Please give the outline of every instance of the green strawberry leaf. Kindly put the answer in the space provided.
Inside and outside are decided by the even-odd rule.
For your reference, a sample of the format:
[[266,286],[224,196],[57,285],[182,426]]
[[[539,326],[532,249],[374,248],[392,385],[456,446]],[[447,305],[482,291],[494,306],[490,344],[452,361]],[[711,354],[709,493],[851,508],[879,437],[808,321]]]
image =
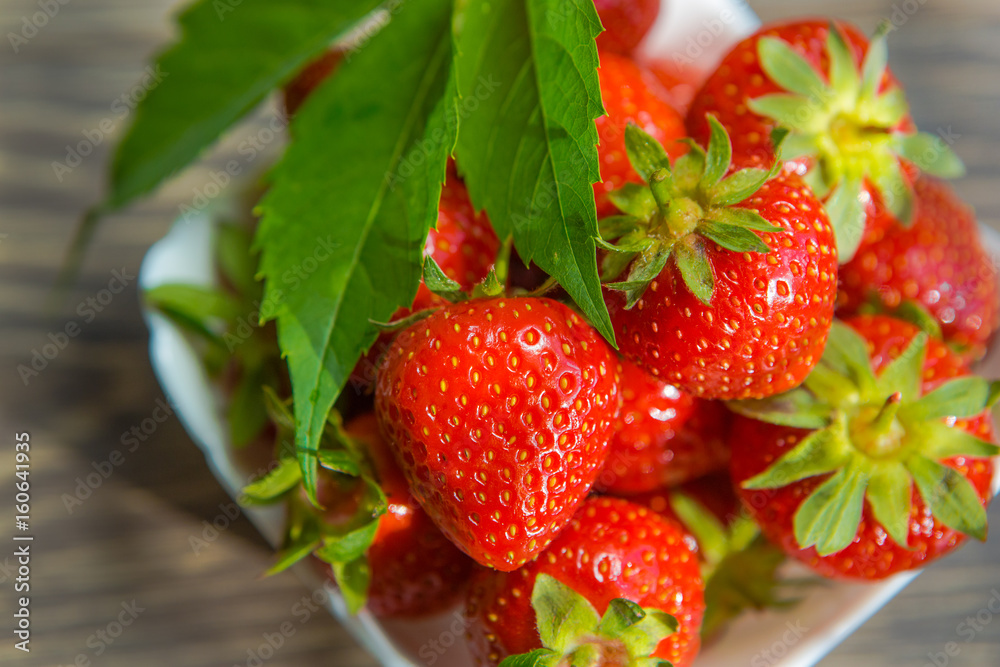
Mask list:
[[719,121],[710,114],[707,118],[710,128],[710,137],[705,159],[705,169],[702,175],[699,186],[706,191],[712,190],[722,179],[730,167],[732,156],[732,145],[728,134]]
[[847,429],[847,421],[841,413],[832,425],[826,428],[809,433],[794,447],[763,472],[743,482],[742,487],[748,489],[757,489],[780,488],[806,478],[831,472],[843,468],[852,458],[852,448]]
[[877,386],[879,395],[888,396],[898,392],[904,402],[915,401],[920,394],[922,385],[922,376],[928,337],[926,333],[920,331],[910,342],[907,347],[901,354],[882,370],[877,379]]
[[323,543],[315,552],[317,557],[330,564],[351,562],[363,556],[374,540],[379,524],[378,520],[372,520],[361,527],[341,535],[324,535]]
[[645,614],[641,606],[636,603],[625,599],[619,598],[611,601],[598,626],[599,632],[607,636],[617,636],[632,626],[643,620]]
[[912,495],[912,478],[902,463],[894,461],[874,462],[866,497],[871,507],[874,517],[882,526],[897,545],[907,548],[908,542]]
[[865,396],[876,392],[876,379],[869,359],[866,341],[849,326],[835,319],[831,328],[822,358],[821,363],[840,375],[846,378]]
[[950,417],[966,418],[975,416],[983,412],[987,407],[987,401],[990,390],[990,382],[978,376],[966,376],[950,380],[912,403],[900,409],[900,418],[917,421],[925,421]]
[[801,549],[815,546],[818,554],[824,556],[841,551],[855,539],[862,512],[868,475],[858,467],[848,466],[841,469],[813,491],[796,512],[793,520],[794,534]]
[[206,328],[212,328],[212,320],[229,323],[241,315],[239,301],[229,294],[213,287],[176,283],[178,284],[162,284],[144,291],[143,295],[148,305],[171,315],[182,317],[199,323]]
[[340,591],[343,596],[348,609],[351,614],[356,614],[365,604],[371,576],[369,564],[364,556],[347,562],[330,562],[332,573]]
[[[662,169],[669,173],[671,168],[668,155],[664,147],[655,139],[632,122],[629,122],[626,127],[625,136],[626,153],[631,165],[636,172],[645,181],[649,181],[652,174]],[[728,167],[728,161],[725,166]]]
[[602,28],[591,0],[566,0],[555,13],[547,0],[500,0],[488,3],[466,3],[457,15],[458,80],[461,97],[460,113],[462,126],[455,155],[475,207],[486,210],[500,238],[512,236],[522,260],[535,263],[558,281],[602,335],[613,343],[614,335],[601,290],[595,251],[595,239],[599,234],[592,184],[600,179],[595,121],[603,112],[597,68],[598,56],[594,39]]
[[357,460],[357,456],[353,453],[348,451],[342,450],[320,449],[318,453],[319,464],[323,467],[329,470],[352,476],[362,476],[362,471]]
[[243,299],[247,300],[259,294],[261,286],[254,278],[257,268],[252,251],[252,235],[244,226],[236,224],[219,224],[215,231],[215,260],[223,277],[236,287]]
[[937,177],[950,179],[959,178],[965,174],[965,166],[949,146],[940,137],[923,132],[905,135],[901,134],[893,135],[894,147],[899,154],[919,167],[922,171]]
[[236,388],[231,397],[227,410],[227,419],[230,437],[233,446],[238,448],[246,446],[258,436],[267,423],[267,413],[262,390],[265,374],[262,368],[244,368]]
[[772,224],[754,210],[745,208],[716,208],[709,211],[706,216],[707,220],[726,225],[736,226],[751,230],[766,232],[780,232],[785,231],[780,227]]
[[726,249],[735,252],[750,252],[767,253],[771,251],[770,247],[757,235],[745,227],[720,223],[706,219],[698,227],[698,233]]
[[502,660],[499,667],[544,667],[552,664],[552,659],[556,657],[556,653],[548,649],[543,648],[534,650],[529,653],[509,656]]
[[679,491],[675,491],[670,494],[669,500],[671,508],[684,525],[696,539],[700,553],[708,564],[714,565],[720,562],[729,550],[729,538],[725,526],[711,512],[695,499]]
[[286,458],[279,461],[278,465],[264,476],[245,486],[242,491],[241,502],[245,504],[261,504],[274,502],[281,496],[296,487],[302,479],[301,471],[295,459]]
[[543,645],[559,653],[565,653],[574,648],[576,638],[598,627],[601,619],[591,603],[568,586],[547,574],[540,574],[536,580],[532,596],[532,604],[536,612],[537,628]]
[[466,299],[468,295],[461,289],[461,285],[447,276],[434,259],[429,255],[424,258],[423,277],[424,283],[431,292],[440,296],[453,303]]
[[814,67],[797,52],[786,41],[772,37],[764,37],[758,41],[757,49],[762,68],[773,81],[786,90],[808,97],[816,96],[828,87]]
[[986,540],[987,515],[977,493],[971,482],[955,469],[917,454],[907,460],[906,465],[918,487],[921,497],[930,509],[935,518],[948,527],[982,541]]
[[[755,168],[746,168],[733,173],[717,184],[708,192],[711,205],[720,207],[729,206],[743,201],[759,190],[762,185],[776,174],[778,169],[767,170]],[[776,163],[775,167],[780,167],[780,163]]]
[[671,246],[656,245],[643,252],[633,263],[627,279],[624,281],[606,284],[608,288],[623,292],[626,296],[626,309],[630,309],[639,301],[649,284],[664,268],[671,255]]
[[827,211],[832,222],[838,222],[833,226],[838,250],[838,260],[842,265],[852,259],[863,238],[867,218],[864,206],[861,201],[862,184],[859,180],[847,178],[836,185],[825,204]]
[[685,284],[694,296],[706,305],[710,304],[714,291],[715,277],[712,269],[707,259],[703,244],[696,240],[692,243],[676,243],[674,251],[675,259],[678,269]]
[[116,150],[111,169],[111,191],[101,208],[108,210],[117,208],[146,193],[194,160],[227,129],[264,99],[273,90],[379,6],[381,0],[289,0],[278,4],[267,0],[242,0],[237,8],[226,6],[226,12],[220,12],[218,2],[201,0],[186,9],[179,17],[180,36],[175,44],[157,58],[155,68],[162,81],[153,85],[137,108],[132,124]]
[[750,399],[731,401],[725,403],[729,409],[740,415],[768,423],[806,429],[822,429],[829,425],[831,413],[829,407],[818,401],[812,393],[800,387],[765,399]]
[[910,429],[916,430],[922,444],[920,451],[923,455],[932,460],[937,461],[957,456],[987,458],[1000,455],[1000,446],[982,440],[960,428],[953,427],[942,421],[937,421],[932,419]]
[[328,412],[361,355],[379,333],[370,321],[386,321],[399,307],[410,306],[421,277],[423,244],[430,225],[434,222],[447,158],[454,141],[457,113],[452,64],[451,3],[447,0],[408,0],[406,7],[312,95],[293,120],[294,141],[271,176],[272,186],[260,205],[262,218],[255,242],[261,253],[260,273],[267,279],[263,319],[277,319],[279,342],[291,373],[296,424],[296,445],[307,493],[315,502],[316,454]]
[[[857,65],[844,36],[840,29],[835,24],[831,22],[827,33],[826,48],[830,63],[829,79],[831,88],[835,91],[841,91],[847,94],[858,89],[860,83]],[[846,102],[856,102],[856,99],[847,99]]]
[[279,553],[274,563],[265,573],[265,576],[271,576],[284,571],[296,563],[305,558],[321,543],[318,526],[314,521],[303,525],[297,534],[293,536]]
[[[635,183],[629,182],[609,194],[609,199],[620,211],[628,216],[642,220],[649,220],[657,211],[657,203],[648,187]],[[607,218],[600,220],[601,236],[606,239],[613,237],[604,233],[607,223]]]

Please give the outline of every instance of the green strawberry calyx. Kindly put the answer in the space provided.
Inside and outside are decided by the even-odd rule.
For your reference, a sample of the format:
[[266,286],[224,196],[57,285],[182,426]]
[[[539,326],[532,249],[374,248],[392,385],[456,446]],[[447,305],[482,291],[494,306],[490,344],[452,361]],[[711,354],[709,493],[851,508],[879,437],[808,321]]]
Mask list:
[[[599,246],[610,251],[602,265],[602,279],[608,287],[626,294],[626,308],[631,308],[638,302],[647,287],[673,258],[687,288],[703,303],[709,304],[713,296],[715,279],[707,253],[712,244],[734,252],[770,253],[770,248],[755,232],[784,232],[752,209],[732,206],[746,200],[781,169],[778,160],[771,169],[746,168],[726,176],[732,162],[732,146],[728,133],[714,117],[708,116],[712,134],[706,150],[689,140],[690,150],[671,167],[666,151],[659,142],[631,122],[627,127],[625,136],[626,150],[633,168],[647,184],[630,183],[611,193],[610,198],[623,214],[602,220]],[[627,267],[630,271],[624,280],[617,280]]]
[[620,597],[611,601],[602,618],[586,598],[550,575],[539,574],[532,593],[532,604],[536,614],[538,631],[543,647],[528,653],[506,657],[499,667],[672,667],[670,662],[651,656],[663,639],[677,631],[677,621],[673,616],[658,610],[644,609],[634,602]]
[[935,518],[945,526],[983,541],[987,526],[986,512],[971,482],[943,461],[956,456],[991,458],[1000,452],[999,448],[955,426],[955,420],[976,417],[992,406],[1000,395],[1000,384],[970,375],[951,379],[927,394],[922,394],[922,377],[928,338],[923,331],[914,336],[905,350],[876,376],[871,367],[864,339],[847,325],[835,321],[822,359],[800,388],[767,399],[729,402],[736,413],[770,423],[811,430],[803,439],[765,471],[742,483],[745,489],[776,489],[816,475],[829,475],[802,503],[794,515],[794,535],[801,549],[813,546],[822,557],[845,549],[855,538],[866,500],[875,519],[898,546],[908,547],[913,485]]
[[756,524],[744,512],[728,518],[726,526],[698,501],[676,490],[669,497],[670,506],[698,543],[702,575],[705,585],[705,613],[701,629],[702,639],[708,641],[729,621],[748,609],[786,608],[799,601],[784,594],[785,585],[793,583],[779,579],[778,569],[786,560],[785,553],[762,536]]
[[849,261],[856,251],[865,229],[865,184],[873,186],[892,215],[907,226],[913,221],[914,193],[901,165],[901,158],[932,175],[951,179],[964,173],[962,162],[940,137],[913,130],[903,89],[894,83],[883,89],[887,68],[886,22],[875,33],[859,70],[844,33],[834,22],[830,24],[825,46],[829,69],[826,78],[781,38],[763,37],[757,43],[758,58],[767,76],[787,92],[768,94],[748,101],[750,110],[775,122],[778,127],[788,131],[782,158],[788,160],[807,158],[804,179],[825,203],[836,235],[841,264]]
[[329,565],[350,612],[357,613],[365,604],[370,577],[366,553],[374,540],[380,517],[387,512],[388,501],[376,478],[367,456],[365,445],[345,433],[337,410],[331,411],[318,453],[321,474],[329,475],[343,496],[344,514],[334,521],[328,519],[325,512],[297,493],[302,487],[302,472],[294,453],[294,419],[287,403],[265,387],[265,400],[270,416],[276,427],[279,454],[277,464],[266,474],[243,487],[240,503],[246,506],[265,505],[286,501],[288,509],[286,534],[283,546],[267,575],[279,573],[312,554]]

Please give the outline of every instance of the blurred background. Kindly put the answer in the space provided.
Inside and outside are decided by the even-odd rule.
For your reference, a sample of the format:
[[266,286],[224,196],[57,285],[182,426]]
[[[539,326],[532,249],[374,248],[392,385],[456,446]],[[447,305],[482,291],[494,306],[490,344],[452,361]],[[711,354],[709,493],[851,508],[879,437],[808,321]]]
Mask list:
[[[170,1],[50,0],[59,10],[37,31],[24,30],[27,18],[40,10],[37,1],[1,0],[0,9],[0,205],[0,373],[0,437],[2,441],[0,525],[11,525],[13,432],[30,431],[32,447],[32,652],[15,652],[9,631],[16,564],[7,545],[0,550],[0,664],[207,667],[247,664],[249,654],[286,620],[307,591],[290,573],[263,579],[271,551],[242,516],[222,522],[226,527],[195,548],[191,538],[206,538],[205,524],[226,515],[230,503],[176,418],[157,421],[163,396],[148,362],[146,329],[139,313],[136,277],[143,256],[232,148],[255,131],[253,121],[237,129],[205,162],[179,176],[154,197],[108,219],[100,229],[74,290],[56,315],[43,309],[80,212],[100,199],[111,146],[125,128],[111,106],[143,77],[148,58],[172,37],[171,15],[183,4]],[[880,18],[901,17],[890,39],[891,67],[906,86],[917,123],[923,130],[949,132],[970,173],[955,186],[988,225],[1000,229],[1000,8],[996,0],[752,0],[749,5],[765,20],[833,12],[870,32]],[[988,608],[1000,604],[1000,534],[985,544],[973,544],[929,570],[821,663],[825,667],[863,664],[984,666],[1000,663],[1000,622]],[[290,666],[374,667],[374,661],[324,612],[297,625],[267,664]],[[70,322],[80,329],[26,386],[15,369],[48,343],[58,344]],[[135,426],[143,435],[95,488],[77,489],[90,473],[108,469],[109,454]],[[53,169],[83,137],[92,137],[93,151],[68,171]],[[1000,505],[994,504],[992,520],[1000,523]],[[124,614],[130,624],[116,628],[114,622]],[[11,41],[10,33],[31,37]]]

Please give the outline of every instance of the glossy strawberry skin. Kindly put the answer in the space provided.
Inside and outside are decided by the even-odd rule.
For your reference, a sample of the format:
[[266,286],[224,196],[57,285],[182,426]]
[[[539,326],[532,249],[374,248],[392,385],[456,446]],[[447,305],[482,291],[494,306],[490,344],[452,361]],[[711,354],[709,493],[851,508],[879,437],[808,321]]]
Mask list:
[[[388,511],[380,518],[375,538],[367,553],[371,575],[366,608],[379,617],[418,617],[442,611],[450,607],[463,596],[474,566],[473,561],[455,547],[437,528],[410,493],[405,479],[385,441],[379,433],[377,421],[372,412],[353,419],[346,427],[347,433],[366,445],[380,484],[388,499]],[[360,494],[338,492],[328,483],[320,486],[321,501],[327,509],[327,520],[335,523],[355,513]]]
[[336,50],[330,50],[308,64],[284,87],[284,102],[287,115],[294,115],[314,89],[324,80],[333,73],[343,58],[343,53]]
[[736,207],[751,208],[785,231],[757,233],[772,250],[768,253],[734,253],[707,242],[707,254],[715,279],[715,294],[707,307],[685,285],[672,259],[631,310],[626,310],[624,295],[606,288],[605,295],[621,353],[660,379],[698,397],[718,399],[760,398],[783,392],[800,384],[821,356],[832,321],[836,298],[837,258],[834,234],[822,205],[796,175],[784,171]]
[[[493,266],[500,244],[485,212],[476,214],[464,184],[450,168],[438,204],[438,218],[435,226],[428,231],[423,255],[432,257],[446,275],[458,283],[464,291],[470,291],[485,278]],[[351,376],[352,385],[360,389],[367,389],[374,381],[378,360],[390,345],[394,334],[383,332],[369,351],[359,362]],[[411,309],[400,309],[393,318],[399,319],[419,310],[446,305],[446,301],[429,290],[421,281]]]
[[623,359],[621,379],[622,408],[617,419],[607,459],[596,486],[600,491],[616,495],[633,495],[684,482],[729,465],[728,430],[732,415],[719,403],[694,398],[671,385],[660,381],[629,361]]
[[464,551],[483,565],[512,571],[545,548],[586,496],[605,459],[614,421],[620,406],[617,360],[599,334],[567,307],[547,298],[494,298],[449,305],[398,335],[379,368],[375,400],[380,422],[418,500],[442,531]]
[[544,572],[584,595],[602,615],[612,599],[625,597],[647,608],[655,608],[674,615],[680,625],[678,631],[661,642],[655,655],[671,661],[677,667],[686,667],[692,663],[700,647],[699,630],[704,610],[703,586],[693,539],[675,522],[634,503],[615,498],[591,498],[583,505],[563,532],[537,559],[510,573],[481,570],[473,577],[467,603],[468,637],[475,664],[481,667],[495,667],[506,655],[523,653],[541,647],[530,599],[536,577]]
[[631,121],[663,144],[672,159],[686,153],[686,147],[677,141],[685,136],[684,120],[665,99],[662,86],[651,73],[627,58],[610,52],[602,52],[599,73],[602,99],[607,114],[595,120],[599,138],[598,151],[602,181],[594,184],[598,216],[603,217],[617,213],[617,208],[608,200],[608,194],[628,182],[643,183],[630,165],[625,148],[625,129]]
[[[747,101],[769,94],[786,92],[769,78],[762,68],[757,53],[757,44],[761,37],[770,36],[785,40],[826,78],[829,66],[825,45],[830,19],[805,19],[769,25],[737,44],[726,56],[695,95],[685,119],[687,130],[696,141],[706,142],[710,134],[706,114],[713,114],[728,130],[732,140],[734,153],[759,156],[764,162],[772,162],[774,154],[770,136],[775,126],[772,120],[757,114],[747,108]],[[872,184],[866,181],[864,188],[868,194],[866,229],[895,225],[895,218],[886,213],[879,194]],[[845,36],[856,62],[860,63],[867,52],[868,38],[852,24],[834,21]],[[914,128],[912,118],[907,114],[894,129],[909,130]],[[882,85],[882,90],[899,83],[888,69]],[[810,163],[808,159],[792,161],[803,174]],[[904,163],[904,178],[912,180],[916,173],[910,165]]]
[[655,22],[661,8],[661,0],[593,0],[605,32],[598,35],[597,42],[598,48],[603,51],[608,51],[628,55],[638,46]]
[[837,309],[845,315],[853,314],[873,296],[888,309],[897,308],[904,299],[917,301],[940,323],[945,342],[956,344],[965,351],[963,356],[969,360],[981,357],[985,352],[987,343],[1000,322],[1000,290],[994,265],[981,244],[974,212],[958,198],[948,185],[934,178],[923,176],[915,181],[916,204],[915,218],[912,227],[893,226],[879,231],[864,241],[855,257],[840,269],[841,286]]
[[[878,580],[902,571],[918,568],[952,551],[965,541],[965,536],[943,525],[933,517],[914,486],[908,549],[898,546],[875,520],[866,501],[856,538],[845,550],[823,557],[817,556],[815,548],[799,549],[793,533],[793,516],[803,500],[830,475],[818,475],[778,489],[762,490],[739,489],[740,499],[769,539],[791,555],[826,577],[835,578]],[[736,485],[763,471],[801,440],[810,431],[773,425],[737,416],[732,435],[731,476]],[[918,331],[915,326],[887,316],[861,316],[845,321],[866,339],[875,373],[900,355]],[[923,373],[923,392],[927,393],[948,379],[970,374],[963,362],[942,343],[933,339],[928,341],[927,356]],[[990,487],[995,465],[988,459],[959,456],[942,461],[968,478],[985,504],[991,495]],[[992,418],[987,411],[975,418],[955,420],[955,426],[988,441],[994,441]]]

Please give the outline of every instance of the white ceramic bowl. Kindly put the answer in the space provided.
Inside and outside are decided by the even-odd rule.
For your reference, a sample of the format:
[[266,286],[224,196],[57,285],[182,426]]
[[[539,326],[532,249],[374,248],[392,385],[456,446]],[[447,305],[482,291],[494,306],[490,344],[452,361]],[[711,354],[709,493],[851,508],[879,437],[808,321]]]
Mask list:
[[[728,667],[739,664],[807,667],[815,664],[919,574],[906,573],[877,584],[834,583],[809,590],[798,606],[787,610],[748,613],[731,625],[719,641],[705,648],[697,661],[697,667]],[[192,439],[201,447],[213,472],[234,499],[251,472],[240,469],[229,454],[221,395],[209,381],[196,354],[181,331],[161,314],[144,312],[150,332],[150,357],[159,381]],[[355,616],[349,615],[339,595],[327,586],[316,570],[301,562],[295,569],[307,587],[324,590],[331,613],[387,667],[468,667],[471,663],[465,648],[460,621],[454,610],[419,622],[396,621],[381,623],[365,611]],[[758,20],[746,4],[729,0],[700,0],[696,2],[669,2],[644,46],[647,55],[691,60],[693,65],[708,70],[731,45],[757,28]],[[213,282],[212,252],[215,220],[221,211],[209,210],[195,220],[176,222],[168,234],[150,249],[141,267],[140,285],[144,289],[171,282],[207,285]],[[284,514],[280,507],[246,508],[246,514],[272,545],[281,541]],[[994,265],[1000,266],[1000,236],[984,227],[985,240],[995,258]],[[991,377],[1000,376],[1000,354],[995,352],[983,363],[982,372]],[[801,566],[789,564],[790,574],[806,572]]]

